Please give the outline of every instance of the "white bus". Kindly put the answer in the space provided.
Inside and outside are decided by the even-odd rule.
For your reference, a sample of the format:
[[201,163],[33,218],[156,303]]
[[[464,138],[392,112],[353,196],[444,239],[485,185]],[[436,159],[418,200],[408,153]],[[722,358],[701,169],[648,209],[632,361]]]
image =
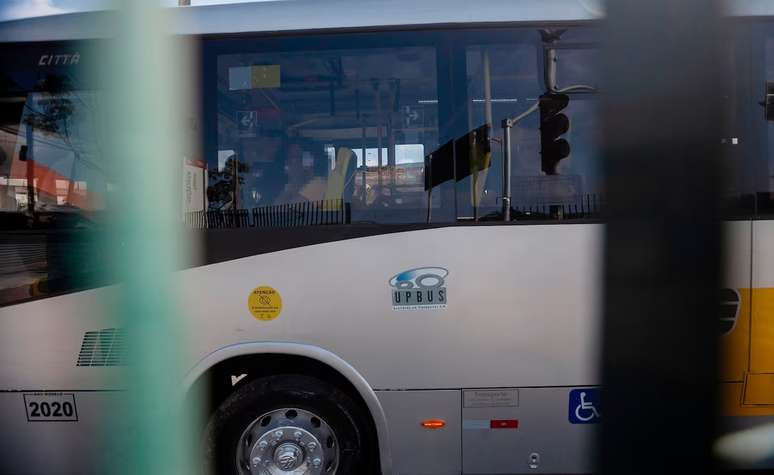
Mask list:
[[[199,46],[198,108],[187,120],[201,145],[181,160],[184,222],[204,243],[201,259],[178,273],[190,344],[182,349],[187,371],[180,381],[208,393],[204,464],[223,474],[458,474],[593,473],[593,433],[602,416],[598,370],[603,191],[599,152],[598,79],[599,9],[584,0],[409,1],[361,2],[298,0],[172,9],[174,33],[191,38]],[[92,473],[97,458],[110,457],[106,441],[94,436],[121,390],[126,344],[123,331],[94,310],[118,291],[93,240],[120,193],[100,165],[98,86],[89,75],[100,43],[111,35],[112,13],[89,12],[0,23],[0,473]],[[742,427],[774,416],[774,279],[773,212],[774,129],[760,104],[774,71],[774,6],[731,4],[736,39],[726,52],[738,71],[734,88],[724,92],[732,120],[725,141],[730,157],[727,288],[719,319],[725,351],[720,387],[729,427]],[[548,91],[575,85],[591,86],[568,94],[569,156],[546,168],[540,157],[539,114],[529,115],[511,128],[510,221],[503,221],[503,120],[532,108]]]

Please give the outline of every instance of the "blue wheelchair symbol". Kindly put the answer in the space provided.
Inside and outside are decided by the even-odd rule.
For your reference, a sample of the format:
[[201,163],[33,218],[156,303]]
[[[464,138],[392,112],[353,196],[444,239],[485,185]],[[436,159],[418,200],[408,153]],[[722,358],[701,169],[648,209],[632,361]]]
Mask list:
[[584,424],[597,423],[601,416],[599,411],[600,405],[600,397],[601,391],[596,388],[584,388],[580,389],[574,389],[569,392],[569,411],[568,418],[570,423],[575,424]]

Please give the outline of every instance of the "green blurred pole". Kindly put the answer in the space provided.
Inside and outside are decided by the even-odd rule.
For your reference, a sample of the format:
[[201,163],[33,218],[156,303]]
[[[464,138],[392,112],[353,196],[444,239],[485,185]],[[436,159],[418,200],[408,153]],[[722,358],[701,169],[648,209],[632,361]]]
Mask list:
[[110,432],[114,452],[127,454],[118,467],[110,459],[104,473],[159,474],[190,473],[192,457],[186,456],[187,436],[195,431],[185,429],[192,419],[184,413],[180,381],[184,373],[180,361],[185,324],[177,307],[177,269],[186,244],[180,235],[181,201],[180,184],[183,143],[182,125],[188,117],[185,88],[191,78],[181,40],[172,40],[159,0],[124,0],[119,3],[115,37],[107,46],[102,77],[106,80],[110,147],[107,157],[113,167],[117,188],[113,205],[115,235],[110,243],[122,282],[120,296],[114,312],[127,330],[130,359],[127,368],[123,404]]

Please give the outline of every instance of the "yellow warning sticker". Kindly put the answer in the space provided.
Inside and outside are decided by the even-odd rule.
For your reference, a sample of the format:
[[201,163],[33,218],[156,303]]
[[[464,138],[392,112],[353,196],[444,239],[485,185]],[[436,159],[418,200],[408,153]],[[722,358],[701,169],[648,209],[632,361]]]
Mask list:
[[255,318],[262,321],[271,321],[278,317],[282,309],[282,300],[280,294],[273,288],[269,286],[259,286],[252,291],[248,299],[248,309]]

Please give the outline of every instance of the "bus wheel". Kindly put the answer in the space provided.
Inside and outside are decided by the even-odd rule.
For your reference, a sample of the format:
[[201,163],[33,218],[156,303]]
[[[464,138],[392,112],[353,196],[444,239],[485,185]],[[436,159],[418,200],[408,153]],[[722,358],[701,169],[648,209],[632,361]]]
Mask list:
[[243,386],[230,395],[211,416],[204,433],[204,463],[207,474],[267,475],[296,474],[313,475],[347,475],[367,472],[370,439],[362,423],[368,417],[357,403],[345,393],[324,381],[301,375],[280,375],[257,379]]

